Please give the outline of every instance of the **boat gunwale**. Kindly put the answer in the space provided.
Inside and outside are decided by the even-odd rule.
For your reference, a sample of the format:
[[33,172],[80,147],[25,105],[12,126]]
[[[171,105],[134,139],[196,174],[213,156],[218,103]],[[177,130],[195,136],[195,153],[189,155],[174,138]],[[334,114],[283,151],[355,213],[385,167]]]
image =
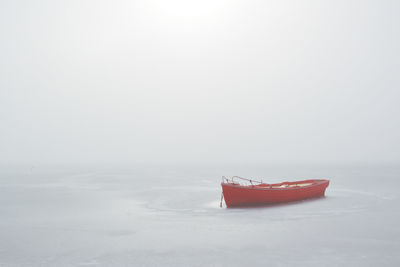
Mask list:
[[[223,182],[222,181],[221,186],[227,186],[235,188],[245,189],[252,190],[258,190],[269,191],[273,190],[274,191],[281,190],[285,191],[290,190],[299,190],[307,188],[313,187],[327,183],[328,184],[329,184],[329,180],[325,179],[309,179],[309,180],[305,180],[290,182],[285,182],[273,184],[270,184],[271,187],[262,187],[255,185],[245,185],[230,183]],[[308,181],[308,182],[313,181],[312,184],[304,186],[285,187],[279,188],[272,188],[273,185],[279,185],[287,183],[291,184],[296,183],[307,182]]]

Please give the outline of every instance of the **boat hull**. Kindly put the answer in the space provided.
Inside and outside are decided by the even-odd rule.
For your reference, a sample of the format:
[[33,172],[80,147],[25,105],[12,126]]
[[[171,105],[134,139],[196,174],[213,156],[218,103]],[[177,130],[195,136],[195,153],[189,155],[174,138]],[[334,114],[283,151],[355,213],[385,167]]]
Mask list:
[[[326,189],[329,184],[329,180],[306,180],[287,183],[289,182],[262,186],[258,185],[253,185],[245,186],[233,183],[223,183],[221,184],[225,201],[227,207],[270,204],[275,203],[281,203],[301,200],[310,198],[323,197]],[[310,183],[306,186],[292,186],[301,183],[303,184]],[[279,186],[287,185],[288,187],[279,188]]]

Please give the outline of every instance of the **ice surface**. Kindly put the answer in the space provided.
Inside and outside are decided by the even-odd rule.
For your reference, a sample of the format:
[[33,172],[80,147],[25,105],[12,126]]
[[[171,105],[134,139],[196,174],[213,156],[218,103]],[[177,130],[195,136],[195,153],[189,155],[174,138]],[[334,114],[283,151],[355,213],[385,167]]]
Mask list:
[[[142,165],[125,167],[21,167],[2,166],[0,174],[0,266],[337,266],[400,266],[400,227],[399,202],[400,168],[389,166],[281,166],[161,166]],[[218,207],[221,191],[219,183],[222,175],[238,175],[271,182],[313,178],[329,178],[331,182],[324,198],[266,207],[228,209]]]

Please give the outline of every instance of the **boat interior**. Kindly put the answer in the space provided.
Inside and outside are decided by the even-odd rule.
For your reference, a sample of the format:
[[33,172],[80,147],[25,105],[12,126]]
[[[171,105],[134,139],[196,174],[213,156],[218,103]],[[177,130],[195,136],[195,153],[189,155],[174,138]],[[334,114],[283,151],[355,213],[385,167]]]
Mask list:
[[272,184],[263,183],[262,181],[256,181],[251,179],[243,178],[238,176],[234,176],[230,179],[225,178],[227,177],[223,177],[223,182],[229,183],[234,185],[247,186],[262,188],[277,188],[275,189],[284,188],[303,187],[311,185],[317,182],[317,180],[307,180],[291,182],[284,182]]
[[308,186],[314,184],[310,182],[307,183],[291,183],[273,184],[261,184],[255,185],[256,187],[269,188],[284,188],[299,187]]

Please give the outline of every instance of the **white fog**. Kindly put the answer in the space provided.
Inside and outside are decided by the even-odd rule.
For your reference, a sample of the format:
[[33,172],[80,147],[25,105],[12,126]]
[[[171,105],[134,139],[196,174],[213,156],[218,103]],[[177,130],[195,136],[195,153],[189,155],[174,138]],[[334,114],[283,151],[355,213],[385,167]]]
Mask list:
[[[397,211],[400,181],[400,90],[400,16],[400,4],[396,1],[240,1],[236,0],[172,1],[103,1],[37,1],[3,0],[0,6],[0,266],[355,266],[399,266],[400,218]],[[323,178],[331,181],[324,198],[265,207],[233,209],[219,206],[222,175],[237,175],[272,182]]]

